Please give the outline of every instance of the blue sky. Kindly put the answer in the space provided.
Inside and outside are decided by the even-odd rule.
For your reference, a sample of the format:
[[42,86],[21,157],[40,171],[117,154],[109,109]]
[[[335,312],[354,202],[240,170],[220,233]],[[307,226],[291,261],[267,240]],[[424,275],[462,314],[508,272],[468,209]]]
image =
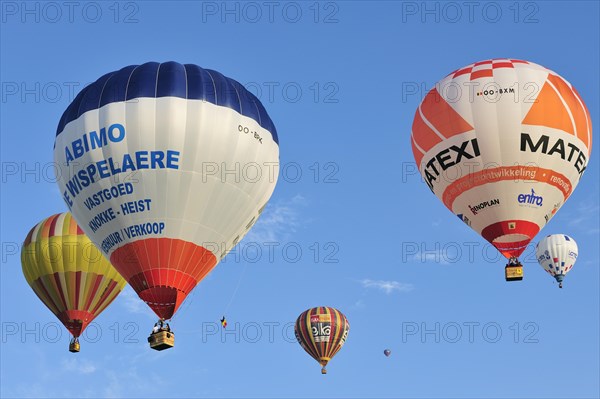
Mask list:
[[[558,72],[577,88],[591,113],[595,137],[599,120],[599,7],[597,2],[474,2],[431,3],[413,2],[153,2],[112,3],[2,2],[1,49],[2,266],[0,270],[2,336],[1,340],[1,397],[457,397],[571,397],[599,397],[599,271],[600,211],[598,151],[593,150],[583,181],[541,234],[566,233],[577,240],[581,254],[562,291],[536,263],[533,246],[524,252],[525,278],[521,283],[505,283],[502,258],[442,205],[416,174],[409,139],[414,112],[426,91],[449,72],[481,59],[505,57],[530,60]],[[20,268],[19,246],[32,226],[45,217],[66,210],[53,179],[52,150],[57,122],[75,93],[101,75],[131,64],[170,60],[215,69],[245,85],[261,99],[277,127],[280,140],[282,175],[262,219],[236,249],[194,290],[171,324],[177,333],[176,347],[159,353],[148,349],[146,339],[155,317],[128,287],[82,337],[82,351],[75,356],[67,351],[68,334],[28,287]],[[347,343],[322,376],[318,365],[293,340],[292,322],[303,310],[318,305],[336,306],[346,314],[351,326]],[[222,336],[218,322],[226,308],[231,333]],[[265,242],[277,242],[271,253]],[[387,347],[393,351],[389,358],[382,354]]]

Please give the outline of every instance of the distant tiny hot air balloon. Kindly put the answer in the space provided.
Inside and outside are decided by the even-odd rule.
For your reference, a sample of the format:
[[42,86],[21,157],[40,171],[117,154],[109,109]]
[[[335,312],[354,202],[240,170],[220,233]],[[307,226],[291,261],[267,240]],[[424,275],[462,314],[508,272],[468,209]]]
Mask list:
[[522,266],[518,259],[529,243],[565,203],[578,185],[590,158],[592,142],[592,123],[589,112],[582,98],[572,85],[556,73],[532,62],[508,58],[484,60],[456,70],[437,83],[425,97],[416,110],[412,127],[411,144],[415,161],[424,180],[432,191],[450,211],[500,251],[509,261],[505,269],[506,281],[523,280]]
[[540,266],[556,279],[559,284],[559,288],[562,288],[562,282],[566,275],[573,267],[576,261],[578,254],[578,247],[576,242],[569,236],[562,234],[556,234],[547,236],[538,243],[536,247],[536,255]]
[[61,213],[47,218],[32,228],[28,234],[22,248],[21,257],[23,273],[28,283],[39,298],[65,326],[73,336],[69,348],[70,352],[79,352],[79,343],[78,338],[92,320],[100,314],[121,292],[126,283],[122,277],[78,226],[70,213]]
[[387,349],[384,350],[384,354],[387,358],[388,357],[391,355],[391,350]]
[[337,309],[329,307],[316,307],[304,311],[298,318],[295,325],[295,334],[299,343],[306,352],[322,365],[322,374],[327,374],[326,366],[331,359],[338,353],[346,341],[350,326],[348,321],[344,315]]

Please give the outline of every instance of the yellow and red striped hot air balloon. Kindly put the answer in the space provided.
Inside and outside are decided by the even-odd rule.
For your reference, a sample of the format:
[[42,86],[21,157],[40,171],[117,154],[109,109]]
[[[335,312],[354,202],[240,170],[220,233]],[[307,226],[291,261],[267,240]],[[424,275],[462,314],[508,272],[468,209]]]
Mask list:
[[423,178],[431,190],[448,209],[495,247],[509,260],[506,277],[508,281],[522,279],[522,268],[519,275],[509,276],[508,266],[519,266],[518,258],[531,241],[572,194],[587,166],[591,151],[592,137],[592,125],[589,112],[581,97],[572,85],[556,73],[532,62],[514,59],[493,59],[475,63],[454,71],[439,82],[427,95],[416,110],[412,127],[411,142],[414,158]]
[[79,352],[78,338],[93,319],[97,316],[115,299],[125,286],[126,282],[78,226],[70,213],[61,213],[47,218],[31,229],[23,245],[21,255],[23,273],[28,283],[39,298],[58,318],[74,337],[69,348],[73,352]]
[[330,307],[316,307],[304,311],[298,318],[295,325],[295,334],[298,341],[305,351],[322,365],[322,374],[327,374],[326,366],[331,359],[338,353],[346,341],[350,326],[348,321],[344,315],[337,309]]

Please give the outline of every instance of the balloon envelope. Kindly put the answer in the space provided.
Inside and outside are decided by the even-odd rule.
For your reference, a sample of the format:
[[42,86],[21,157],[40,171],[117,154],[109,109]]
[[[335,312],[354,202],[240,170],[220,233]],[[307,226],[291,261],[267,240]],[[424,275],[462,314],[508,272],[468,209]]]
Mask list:
[[513,59],[492,59],[468,65],[451,73],[439,82],[427,95],[416,110],[412,127],[411,142],[414,157],[423,178],[435,195],[460,219],[493,245],[507,258],[519,256],[533,238],[567,200],[578,184],[590,157],[592,138],[592,126],[589,112],[581,97],[570,83],[554,72],[531,62]]
[[295,334],[299,343],[306,352],[324,367],[339,351],[346,341],[350,326],[348,321],[344,315],[337,309],[330,307],[316,307],[304,311],[297,319],[295,326]]
[[389,357],[391,353],[391,351],[389,349],[385,349],[387,350],[384,350],[384,355],[387,357]]
[[39,298],[66,327],[74,337],[80,336],[90,322],[96,317],[115,299],[125,286],[126,282],[77,225],[70,212],[54,215],[44,220],[31,229],[23,245],[21,255],[23,273],[28,283]]
[[536,246],[536,255],[540,266],[556,279],[559,283],[563,281],[564,277],[573,267],[576,261],[578,254],[578,246],[574,239],[564,234],[555,234],[544,237]]
[[56,163],[62,168],[58,183],[65,201],[87,235],[93,239],[138,294],[162,320],[171,318],[188,294],[244,236],[256,221],[274,190],[279,171],[279,150],[276,129],[259,100],[237,82],[217,72],[188,64],[150,62],[142,65],[133,65],[105,75],[82,90],[63,114],[57,129],[54,154]]

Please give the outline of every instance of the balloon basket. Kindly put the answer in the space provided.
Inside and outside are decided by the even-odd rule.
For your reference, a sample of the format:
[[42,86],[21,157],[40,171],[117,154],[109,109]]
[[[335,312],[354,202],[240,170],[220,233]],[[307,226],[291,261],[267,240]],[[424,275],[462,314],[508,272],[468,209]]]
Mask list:
[[174,336],[173,332],[162,330],[152,334],[147,338],[151,348],[155,350],[160,351],[170,348],[174,347]]
[[523,268],[522,264],[518,263],[519,264],[507,264],[505,268],[505,278],[507,282],[514,281],[519,281],[523,280]]
[[321,372],[323,375],[327,374],[327,372],[326,368],[323,367],[321,371]]
[[70,342],[69,347],[69,352],[73,353],[77,353],[80,352],[80,343],[76,341],[72,342]]

